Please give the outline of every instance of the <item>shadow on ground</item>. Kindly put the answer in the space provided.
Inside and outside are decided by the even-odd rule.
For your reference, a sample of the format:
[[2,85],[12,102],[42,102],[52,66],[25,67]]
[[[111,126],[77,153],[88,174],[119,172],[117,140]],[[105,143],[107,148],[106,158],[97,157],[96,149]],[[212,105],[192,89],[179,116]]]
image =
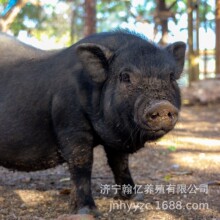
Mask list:
[[[113,199],[114,195],[113,187],[114,183],[112,174],[107,164],[105,155],[102,147],[96,147],[95,152],[92,182],[93,188],[93,192],[98,208],[102,211],[103,215],[100,219],[144,219],[148,220],[155,219],[193,219],[209,219],[211,220],[220,219],[220,139],[220,105],[206,106],[184,107],[182,111],[181,118],[175,130],[156,143],[146,144],[145,148],[130,156],[130,168],[137,187],[140,187],[137,194],[143,196],[145,200],[139,201],[125,201]],[[65,164],[54,169],[39,172],[27,173],[9,171],[0,167],[0,219],[54,219],[69,212],[69,195],[65,195],[65,189],[70,188],[69,173]],[[105,183],[110,187],[109,192],[100,191]]]

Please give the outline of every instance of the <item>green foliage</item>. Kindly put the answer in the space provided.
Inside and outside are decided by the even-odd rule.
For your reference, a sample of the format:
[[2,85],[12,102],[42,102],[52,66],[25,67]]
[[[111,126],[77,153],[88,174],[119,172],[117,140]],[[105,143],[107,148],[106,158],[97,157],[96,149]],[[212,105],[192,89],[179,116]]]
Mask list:
[[[40,0],[40,5],[27,4],[20,12],[9,29],[17,36],[20,30],[26,30],[29,34],[41,39],[42,34],[51,37],[56,36],[58,41],[65,36],[71,36],[71,40],[67,43],[72,43],[83,37],[84,19],[84,7],[83,9],[84,0],[54,0],[54,2],[46,3]],[[97,0],[97,4],[96,8],[97,12],[97,30],[98,32],[111,30],[121,26],[126,23],[135,24],[137,22],[145,22],[154,23],[154,14],[156,7],[156,0],[143,0],[141,4],[135,4],[135,0],[124,0],[120,1],[104,0]],[[214,15],[214,11],[208,0],[201,0],[199,6],[200,14],[200,21],[202,26],[214,28],[213,21]],[[186,6],[187,0],[178,1],[174,5],[175,0],[166,0],[167,7],[173,5],[171,10],[175,16],[174,21],[177,24],[182,15],[186,13],[187,8]],[[7,4],[8,0],[0,0],[0,10],[4,8]]]
[[129,12],[131,5],[130,1],[115,1],[103,0],[105,1],[98,0],[96,10],[97,8],[97,26],[98,32],[103,31],[108,31],[119,26],[121,23],[122,22],[127,22],[129,17]]
[[168,149],[170,152],[175,152],[176,151],[176,147],[174,146],[169,146]]
[[31,4],[27,4],[20,12],[13,23],[12,24],[10,29],[12,30],[15,35],[18,35],[20,30],[26,30],[30,33],[33,28],[36,28],[39,23],[42,22],[42,9],[40,6],[36,6]]
[[215,30],[214,20],[215,18],[215,14],[214,10],[210,4],[211,3],[206,0],[201,0],[200,3],[199,12],[200,18],[200,22],[202,26],[206,29],[206,28],[210,28],[214,30]]
[[7,4],[7,0],[0,0],[0,16],[1,18],[1,13],[6,5]]
[[0,4],[5,4],[3,5],[7,4],[8,0],[0,0]]
[[[70,7],[65,7],[58,9],[56,5],[63,1],[54,1],[54,4],[39,4],[34,5],[30,3],[26,4],[21,10],[16,18],[10,27],[10,29],[14,34],[15,36],[19,34],[19,31],[24,30],[30,35],[34,36],[40,40],[44,36],[52,37],[56,36],[58,42],[60,40],[69,32],[70,26],[69,16],[70,12]],[[4,1],[0,0],[0,6],[2,6],[3,2]],[[68,4],[67,2],[62,4]]]

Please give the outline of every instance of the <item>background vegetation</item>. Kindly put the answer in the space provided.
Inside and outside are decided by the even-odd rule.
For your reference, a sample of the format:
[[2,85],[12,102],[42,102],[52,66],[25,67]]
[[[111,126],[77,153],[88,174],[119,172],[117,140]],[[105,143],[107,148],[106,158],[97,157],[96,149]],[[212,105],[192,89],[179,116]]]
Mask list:
[[[67,46],[77,41],[81,38],[96,32],[108,31],[120,27],[135,29],[139,27],[138,32],[142,28],[141,32],[147,35],[145,27],[154,25],[150,34],[153,40],[162,45],[170,43],[170,35],[175,39],[174,26],[178,29],[179,35],[187,33],[188,52],[187,73],[190,72],[188,79],[189,84],[200,79],[211,77],[217,77],[220,72],[220,33],[220,0],[138,0],[124,0],[120,1],[104,0],[41,0],[0,0],[0,30],[18,36],[23,33],[30,37],[34,37],[41,41],[46,39],[64,46]],[[215,33],[216,41],[216,45],[214,49],[208,46],[210,42],[202,43],[208,45],[199,45],[200,39],[204,36],[200,36],[201,30],[206,33],[212,31]]]

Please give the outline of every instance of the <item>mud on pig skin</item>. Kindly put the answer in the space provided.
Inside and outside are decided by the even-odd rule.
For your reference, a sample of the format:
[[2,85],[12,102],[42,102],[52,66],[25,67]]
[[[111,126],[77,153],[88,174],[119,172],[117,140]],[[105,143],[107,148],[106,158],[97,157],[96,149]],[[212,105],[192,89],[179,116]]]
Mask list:
[[[177,42],[162,48],[150,42],[143,37],[131,32],[122,30],[118,31],[96,34],[86,38],[66,49],[54,51],[43,51],[24,44],[4,34],[0,34],[0,165],[12,169],[27,171],[46,169],[64,162],[68,163],[72,181],[71,208],[73,213],[89,213],[98,214],[91,192],[91,174],[93,159],[93,148],[99,144],[103,145],[111,168],[113,172],[116,184],[121,185],[126,184],[134,185],[128,166],[129,154],[134,152],[143,147],[145,142],[156,140],[172,130],[177,121],[181,102],[179,87],[176,81],[180,78],[183,69],[186,45],[182,42]],[[120,191],[120,197],[129,198],[132,196],[124,194]]]

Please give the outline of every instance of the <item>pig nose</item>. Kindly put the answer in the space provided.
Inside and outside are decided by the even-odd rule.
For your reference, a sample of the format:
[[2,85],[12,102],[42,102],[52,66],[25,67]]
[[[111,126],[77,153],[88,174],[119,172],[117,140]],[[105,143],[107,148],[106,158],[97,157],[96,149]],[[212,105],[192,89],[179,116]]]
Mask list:
[[160,130],[168,131],[172,129],[176,123],[178,118],[178,109],[169,102],[167,101],[158,101],[154,103],[153,103],[149,109],[148,107],[145,111],[145,119],[148,126],[155,131]]

